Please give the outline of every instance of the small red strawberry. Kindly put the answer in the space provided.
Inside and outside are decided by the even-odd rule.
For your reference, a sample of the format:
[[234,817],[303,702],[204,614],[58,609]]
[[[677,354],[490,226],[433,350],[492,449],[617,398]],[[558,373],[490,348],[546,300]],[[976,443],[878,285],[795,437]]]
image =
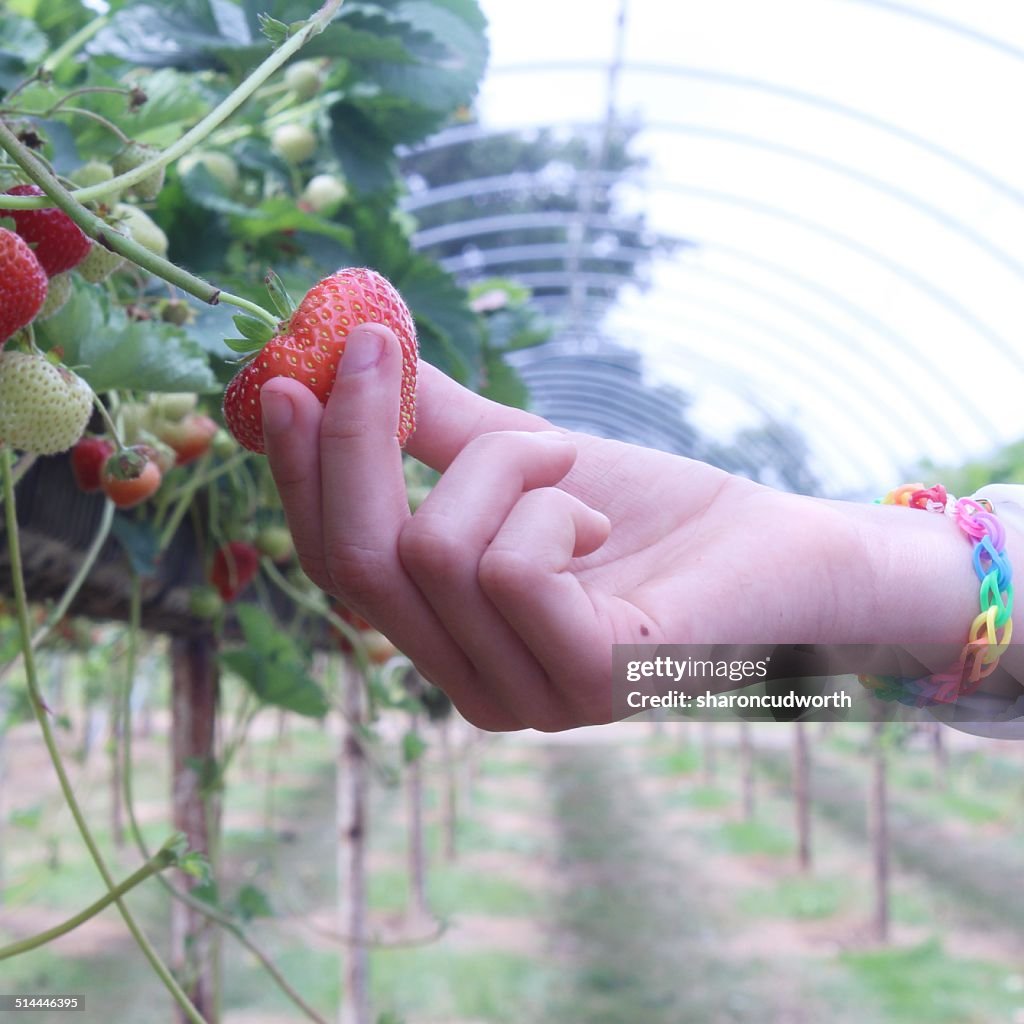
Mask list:
[[[36,257],[48,276],[53,276],[76,267],[88,255],[92,242],[63,211],[56,208],[26,210],[0,210],[0,217],[11,217],[15,221],[17,233],[34,248]],[[34,184],[22,184],[9,189],[6,194],[44,196],[44,191]]]
[[32,321],[43,306],[47,295],[48,285],[47,276],[30,247],[18,234],[0,227],[0,346],[12,335]]
[[157,464],[142,447],[133,447],[115,453],[108,458],[101,473],[101,486],[108,498],[118,507],[124,509],[131,508],[143,502],[159,489],[163,476]]
[[221,546],[215,554],[209,577],[211,583],[217,590],[225,601],[233,601],[258,573],[260,557],[259,553],[253,545],[240,541],[233,541]]
[[73,448],[71,454],[71,467],[77,486],[84,492],[92,492],[100,490],[102,485],[101,476],[104,465],[115,450],[114,444],[105,438],[83,437]]
[[261,387],[272,378],[288,375],[307,386],[324,405],[332,390],[347,336],[353,327],[367,323],[383,323],[397,335],[404,355],[398,439],[403,446],[414,429],[416,377],[418,350],[415,328],[410,312],[395,288],[381,275],[365,267],[338,270],[310,290],[292,316],[284,333],[272,338],[253,359],[236,374],[226,389],[223,410],[228,429],[243,446],[255,452],[265,452],[259,396]]

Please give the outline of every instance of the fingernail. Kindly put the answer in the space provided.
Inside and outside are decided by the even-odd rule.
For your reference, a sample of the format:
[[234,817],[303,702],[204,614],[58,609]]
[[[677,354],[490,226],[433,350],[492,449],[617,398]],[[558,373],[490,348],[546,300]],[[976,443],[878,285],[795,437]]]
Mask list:
[[291,426],[294,416],[294,408],[289,397],[275,392],[263,392],[261,400],[264,430],[273,434],[283,433]]
[[360,330],[356,328],[348,336],[345,343],[345,349],[342,359],[342,372],[347,374],[361,372],[375,367],[380,361],[383,354],[385,341],[381,335],[372,330]]

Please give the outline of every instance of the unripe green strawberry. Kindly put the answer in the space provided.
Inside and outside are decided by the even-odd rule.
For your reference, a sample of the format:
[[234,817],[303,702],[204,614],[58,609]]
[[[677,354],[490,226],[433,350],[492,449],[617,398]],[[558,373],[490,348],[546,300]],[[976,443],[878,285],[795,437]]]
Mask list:
[[[157,148],[134,142],[128,145],[114,158],[113,167],[116,173],[120,175],[139,167],[153,158],[160,152]],[[165,177],[165,167],[160,167],[149,174],[134,185],[132,189],[135,195],[144,200],[154,200],[163,188]]]
[[214,454],[219,458],[224,459],[229,457],[237,451],[238,445],[232,436],[227,430],[220,428],[214,436],[211,447]]
[[98,242],[94,241],[88,254],[82,262],[76,268],[85,280],[91,283],[98,283],[104,281],[124,264],[125,259],[122,255],[107,248]]
[[150,403],[150,409],[153,417],[157,419],[179,421],[195,410],[198,402],[198,395],[186,391],[185,393],[163,393],[154,395]]
[[[75,184],[82,188],[98,185],[111,180],[115,175],[112,165],[101,161],[90,161],[74,171],[70,178]],[[120,191],[103,197],[104,201],[110,206],[120,198]]]
[[284,81],[287,88],[294,92],[299,99],[303,100],[310,99],[318,93],[322,85],[322,77],[319,62],[314,60],[300,60],[287,67],[284,73]]
[[297,164],[302,163],[312,157],[317,147],[317,137],[309,128],[299,124],[292,123],[283,125],[274,130],[271,140],[272,149],[288,163]]
[[130,204],[120,203],[115,206],[112,219],[117,222],[120,230],[148,250],[160,256],[166,256],[169,244],[166,234],[141,208]]
[[160,306],[160,319],[165,322],[180,326],[192,323],[195,319],[195,315],[191,306],[185,299],[167,299]]
[[0,352],[0,439],[14,448],[42,455],[52,454],[70,449],[82,437],[93,408],[93,393],[84,381],[67,368],[55,365],[43,356],[20,352]]
[[285,526],[268,526],[260,530],[255,540],[257,549],[276,563],[287,562],[293,553],[293,540],[290,532]]
[[183,157],[178,165],[180,173],[183,177],[196,167],[202,165],[224,188],[228,193],[233,192],[239,185],[239,172],[237,163],[227,154],[214,151],[190,153]]
[[319,174],[312,177],[305,187],[300,198],[313,212],[327,216],[336,212],[347,195],[347,188],[343,180],[333,174]]
[[41,321],[45,320],[57,314],[65,305],[70,297],[73,289],[70,272],[64,272],[49,278],[48,287],[45,301],[36,318]]
[[140,440],[143,434],[150,430],[150,411],[148,405],[138,402],[128,402],[121,406],[120,412],[122,437],[127,444],[133,444]]
[[213,619],[224,612],[224,602],[217,590],[210,586],[192,588],[189,598],[189,611],[198,618],[207,619]]

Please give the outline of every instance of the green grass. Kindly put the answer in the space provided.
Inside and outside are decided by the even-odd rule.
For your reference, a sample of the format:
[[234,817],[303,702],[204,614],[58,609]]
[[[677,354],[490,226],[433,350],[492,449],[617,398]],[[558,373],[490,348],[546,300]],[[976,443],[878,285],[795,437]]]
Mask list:
[[742,911],[755,917],[772,917],[802,920],[819,920],[831,917],[843,909],[847,902],[848,890],[833,879],[815,878],[787,878],[770,887],[752,890],[739,897],[738,904]]
[[697,786],[687,790],[683,794],[683,800],[690,806],[706,810],[718,810],[732,805],[735,801],[735,796],[724,789],[713,786]]
[[886,1024],[989,1024],[999,1021],[1013,1021],[1022,1004],[1020,993],[1014,993],[1014,979],[1009,969],[992,963],[950,957],[936,938],[907,949],[891,949],[843,954],[839,960],[849,971],[853,981],[878,1001],[885,1015]]
[[793,836],[785,830],[763,821],[727,822],[721,825],[713,835],[716,841],[733,853],[748,855],[788,856],[794,854],[795,846]]
[[387,1011],[420,1020],[426,1007],[430,1008],[431,1019],[450,1019],[515,1023],[540,1020],[554,971],[554,966],[541,958],[543,951],[539,949],[537,958],[493,951],[466,952],[428,947],[414,950],[379,951],[373,954],[372,965],[374,1004],[379,1012]]
[[674,749],[667,753],[658,754],[645,759],[644,764],[645,771],[653,774],[664,775],[691,775],[699,769],[701,762],[699,753],[695,747],[687,746]]

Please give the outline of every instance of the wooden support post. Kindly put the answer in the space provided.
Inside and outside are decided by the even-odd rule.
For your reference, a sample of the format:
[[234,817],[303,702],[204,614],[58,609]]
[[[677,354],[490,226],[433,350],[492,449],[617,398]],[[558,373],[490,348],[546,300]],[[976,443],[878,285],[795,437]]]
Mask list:
[[[204,791],[204,769],[213,767],[216,759],[215,739],[219,688],[219,676],[215,642],[211,635],[175,636],[171,642],[172,684],[172,794],[174,826],[188,836],[189,847],[214,857],[219,829],[219,798]],[[173,901],[171,917],[171,964],[193,1004],[210,1024],[219,1022],[219,949],[216,929],[205,917],[178,901]],[[177,881],[189,889],[195,886],[197,880],[183,874]],[[175,1020],[184,1023],[188,1019],[177,1009]]]
[[339,930],[348,942],[343,952],[342,995],[339,1010],[339,1024],[372,1024],[369,985],[367,872],[366,858],[368,833],[367,807],[368,775],[360,731],[364,718],[364,682],[356,666],[346,657],[341,674],[343,722],[337,772],[337,818],[338,836],[337,869]]

